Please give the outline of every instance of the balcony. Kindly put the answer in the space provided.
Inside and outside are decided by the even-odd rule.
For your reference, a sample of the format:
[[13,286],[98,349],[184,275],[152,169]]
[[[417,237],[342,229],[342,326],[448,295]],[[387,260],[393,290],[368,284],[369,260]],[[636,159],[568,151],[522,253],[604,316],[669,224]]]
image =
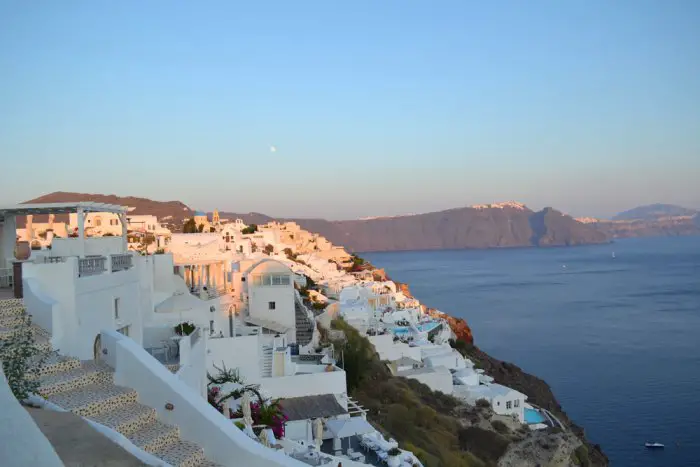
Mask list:
[[79,258],[79,277],[91,276],[101,274],[106,270],[105,265],[107,258],[103,256],[98,256],[94,257]]
[[[127,270],[133,267],[133,261],[132,254],[114,254],[107,256],[96,255],[78,259],[78,277],[84,277],[102,274],[108,271],[112,273]],[[45,258],[45,262],[64,262],[66,257],[52,257]],[[107,263],[109,260],[109,268]]]
[[111,268],[112,272],[115,272],[128,269],[132,267],[132,254],[112,254],[111,257]]

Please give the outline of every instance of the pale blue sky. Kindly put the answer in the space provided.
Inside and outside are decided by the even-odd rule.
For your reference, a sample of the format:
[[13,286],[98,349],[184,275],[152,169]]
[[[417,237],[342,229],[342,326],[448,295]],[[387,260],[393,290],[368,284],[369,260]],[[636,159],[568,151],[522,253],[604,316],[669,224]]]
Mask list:
[[700,0],[362,1],[224,1],[220,2],[0,0],[0,155],[2,162],[1,204],[17,202],[56,190],[143,196],[161,200],[178,199],[195,208],[263,212],[271,215],[340,218],[419,212],[513,199],[537,208],[552,205],[574,215],[605,216],[644,203],[665,202],[700,208]]

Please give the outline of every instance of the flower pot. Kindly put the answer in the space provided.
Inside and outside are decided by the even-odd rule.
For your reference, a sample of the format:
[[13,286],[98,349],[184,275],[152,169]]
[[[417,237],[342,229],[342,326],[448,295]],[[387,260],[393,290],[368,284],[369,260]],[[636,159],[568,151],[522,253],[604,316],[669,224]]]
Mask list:
[[19,261],[23,261],[27,260],[30,256],[31,252],[29,242],[25,241],[18,241],[15,246],[14,250],[14,254],[15,258]]

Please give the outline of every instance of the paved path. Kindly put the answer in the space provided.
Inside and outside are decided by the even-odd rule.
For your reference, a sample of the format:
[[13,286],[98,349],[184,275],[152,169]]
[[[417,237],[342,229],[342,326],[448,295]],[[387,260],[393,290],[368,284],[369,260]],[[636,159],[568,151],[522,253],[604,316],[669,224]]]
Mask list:
[[69,412],[57,412],[41,409],[27,408],[28,412],[32,417],[37,425],[52,445],[66,467],[141,467],[146,465],[122,448],[95,430],[79,416]]

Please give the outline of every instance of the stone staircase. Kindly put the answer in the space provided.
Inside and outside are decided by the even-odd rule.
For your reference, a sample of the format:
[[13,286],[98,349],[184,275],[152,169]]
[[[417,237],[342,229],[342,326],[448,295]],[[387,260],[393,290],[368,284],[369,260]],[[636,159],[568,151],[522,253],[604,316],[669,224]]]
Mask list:
[[296,335],[296,343],[302,346],[308,345],[312,340],[313,336],[314,322],[309,318],[306,307],[303,305],[297,291],[295,299],[295,313]]
[[[181,439],[179,428],[162,422],[157,417],[155,409],[138,403],[138,393],[130,388],[114,385],[113,380],[113,370],[105,364],[98,361],[82,361],[52,352],[40,370],[40,388],[37,393],[50,402],[76,414],[87,418],[121,433],[135,445],[175,467],[214,467],[218,465],[207,460],[202,449],[198,445]],[[16,332],[17,327],[21,322],[21,316],[25,311],[20,301],[1,300],[0,305],[0,339],[4,339]],[[43,350],[50,350],[49,336],[47,332],[37,326],[31,325],[37,344]]]

